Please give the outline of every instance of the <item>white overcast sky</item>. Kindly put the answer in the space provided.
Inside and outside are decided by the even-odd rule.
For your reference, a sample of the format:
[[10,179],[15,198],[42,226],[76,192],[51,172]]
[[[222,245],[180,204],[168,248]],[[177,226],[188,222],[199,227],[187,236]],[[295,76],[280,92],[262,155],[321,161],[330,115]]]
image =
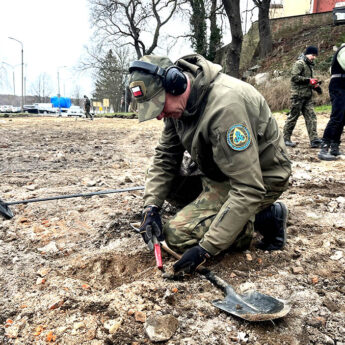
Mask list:
[[[80,85],[81,93],[91,94],[92,88],[92,82],[90,77],[77,74],[74,69],[84,51],[83,47],[89,42],[91,31],[89,23],[89,12],[87,0],[0,0],[0,63],[5,62],[15,66],[15,86],[17,95],[21,95],[21,44],[7,38],[12,36],[23,43],[27,94],[29,94],[30,84],[35,81],[41,73],[46,73],[51,77],[52,95],[57,94],[57,72],[59,68],[61,95],[71,96],[76,84]],[[12,93],[12,69],[6,65],[8,82],[0,83],[0,93]]]
[[[40,74],[45,73],[49,75],[51,79],[52,95],[56,95],[58,90],[57,73],[59,69],[60,81],[60,91],[62,96],[71,97],[76,86],[80,87],[81,95],[85,94],[90,95],[93,89],[91,75],[76,73],[75,68],[83,54],[85,55],[85,46],[89,43],[92,33],[89,21],[90,14],[88,0],[0,0],[0,63],[5,62],[14,66],[16,95],[21,95],[21,44],[8,38],[13,37],[22,42],[24,49],[24,58],[26,82],[26,94],[30,94],[31,84],[35,82]],[[5,65],[7,73],[2,73],[3,79],[0,83],[0,94],[13,94],[12,73],[13,69]],[[187,45],[183,50],[181,46],[170,51],[169,57],[173,60],[192,51]],[[251,5],[252,0],[241,0],[241,10]]]

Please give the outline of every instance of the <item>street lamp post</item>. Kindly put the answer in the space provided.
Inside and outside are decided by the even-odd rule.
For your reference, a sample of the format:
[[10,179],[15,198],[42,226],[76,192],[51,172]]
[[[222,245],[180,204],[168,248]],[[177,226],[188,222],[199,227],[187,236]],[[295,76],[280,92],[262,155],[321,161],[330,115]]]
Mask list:
[[13,40],[21,44],[21,79],[21,110],[23,113],[24,99],[23,101],[24,93],[23,94],[24,87],[24,67],[23,50],[23,43],[17,39],[12,37],[8,37],[8,38]]
[[58,93],[59,109],[59,116],[61,116],[61,108],[60,97],[61,99],[60,90],[60,81],[59,70],[60,68],[64,68],[68,66],[60,66],[57,68],[57,72],[58,86]]

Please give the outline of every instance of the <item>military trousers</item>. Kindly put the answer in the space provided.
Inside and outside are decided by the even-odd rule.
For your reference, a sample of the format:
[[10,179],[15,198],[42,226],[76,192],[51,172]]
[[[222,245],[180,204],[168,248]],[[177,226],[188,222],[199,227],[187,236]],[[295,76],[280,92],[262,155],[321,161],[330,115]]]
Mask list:
[[90,112],[90,106],[85,106],[85,112],[86,118],[90,118],[93,119],[93,117]]
[[[202,184],[202,191],[195,199],[180,210],[170,219],[163,225],[163,230],[167,244],[173,249],[178,252],[182,252],[198,243],[209,229],[213,221],[223,205],[228,198],[228,194],[230,190],[230,184],[228,181],[224,182],[216,182],[204,176],[200,176]],[[255,215],[253,214],[244,228],[238,236],[233,244],[231,244],[230,249],[237,250],[243,250],[248,248],[253,238]],[[258,212],[262,211],[271,205],[274,201],[278,199],[282,192],[268,192],[260,205]]]
[[317,128],[317,119],[313,107],[312,99],[310,97],[306,97],[292,96],[291,99],[291,110],[289,115],[285,123],[283,131],[284,136],[284,140],[290,140],[293,131],[296,125],[298,119],[301,113],[303,114],[305,120],[306,126],[308,132],[309,140],[312,141],[318,139]]

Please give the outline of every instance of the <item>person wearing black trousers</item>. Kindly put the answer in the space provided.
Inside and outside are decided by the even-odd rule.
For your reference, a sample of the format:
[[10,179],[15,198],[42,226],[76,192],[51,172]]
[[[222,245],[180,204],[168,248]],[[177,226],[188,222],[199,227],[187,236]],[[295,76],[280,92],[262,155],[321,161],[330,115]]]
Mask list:
[[345,43],[343,43],[339,49],[338,49],[333,58],[331,68],[331,80],[329,86],[329,92],[332,104],[332,110],[330,119],[325,129],[322,140],[321,147],[318,157],[321,160],[336,160],[342,153],[339,149],[340,141],[345,123]]

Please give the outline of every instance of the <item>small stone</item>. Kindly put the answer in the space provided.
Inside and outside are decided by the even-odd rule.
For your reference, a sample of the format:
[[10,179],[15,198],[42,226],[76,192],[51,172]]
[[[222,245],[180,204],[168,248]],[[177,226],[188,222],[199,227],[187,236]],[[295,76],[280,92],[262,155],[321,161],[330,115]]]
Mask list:
[[314,317],[312,318],[308,320],[307,319],[307,324],[313,327],[316,327],[317,328],[325,325],[326,323],[326,319],[322,317]]
[[135,310],[131,309],[129,309],[127,313],[129,316],[133,316],[135,314]]
[[129,183],[133,182],[133,177],[129,175],[126,175],[124,179],[124,182]]
[[312,176],[311,175],[301,171],[300,171],[293,174],[293,178],[297,180],[308,180],[308,181],[312,180]]
[[169,339],[173,336],[176,331],[178,327],[178,321],[173,315],[169,314],[167,315],[160,315],[150,316],[145,324],[145,330],[147,334],[151,341],[156,342],[165,341]]
[[96,181],[92,180],[91,180],[89,181],[88,181],[86,185],[88,186],[86,187],[91,187],[96,185]]
[[43,268],[40,268],[37,272],[37,274],[41,277],[42,277],[46,276],[49,272],[50,270],[47,268],[41,267]]
[[45,246],[37,249],[39,250],[37,251],[44,253],[53,254],[59,252],[59,250],[55,242],[53,241],[52,241]]
[[334,302],[330,299],[326,297],[323,302],[323,305],[327,307],[331,312],[338,312],[340,308],[339,305]]
[[57,300],[56,300],[49,305],[49,309],[52,310],[54,310],[62,306],[64,302],[64,300],[59,299]]
[[26,189],[30,191],[34,191],[37,187],[36,185],[28,185],[30,186],[26,186]]
[[296,268],[296,266],[292,268],[292,272],[295,274],[300,274],[304,272],[304,271],[303,267],[297,266]]
[[120,327],[122,323],[122,318],[118,318],[120,319],[111,320],[107,320],[104,324],[104,327],[108,330],[110,334],[115,334]]
[[336,198],[336,201],[340,204],[345,204],[345,197],[340,196]]
[[45,284],[46,280],[45,278],[39,277],[38,279],[37,277],[36,284],[37,285],[41,285]]
[[80,328],[85,328],[85,324],[84,321],[80,321],[82,322],[78,322],[74,323],[73,328],[75,330],[82,329]]
[[252,261],[253,259],[251,255],[252,254],[247,253],[246,255],[246,259],[249,261]]
[[337,251],[329,258],[332,260],[338,261],[339,260],[343,257],[343,252],[341,251]]
[[139,322],[145,323],[146,321],[146,313],[140,311],[136,311],[134,315],[136,321]]
[[313,284],[317,284],[318,282],[319,281],[317,276],[313,276],[312,278],[311,276],[311,283]]

